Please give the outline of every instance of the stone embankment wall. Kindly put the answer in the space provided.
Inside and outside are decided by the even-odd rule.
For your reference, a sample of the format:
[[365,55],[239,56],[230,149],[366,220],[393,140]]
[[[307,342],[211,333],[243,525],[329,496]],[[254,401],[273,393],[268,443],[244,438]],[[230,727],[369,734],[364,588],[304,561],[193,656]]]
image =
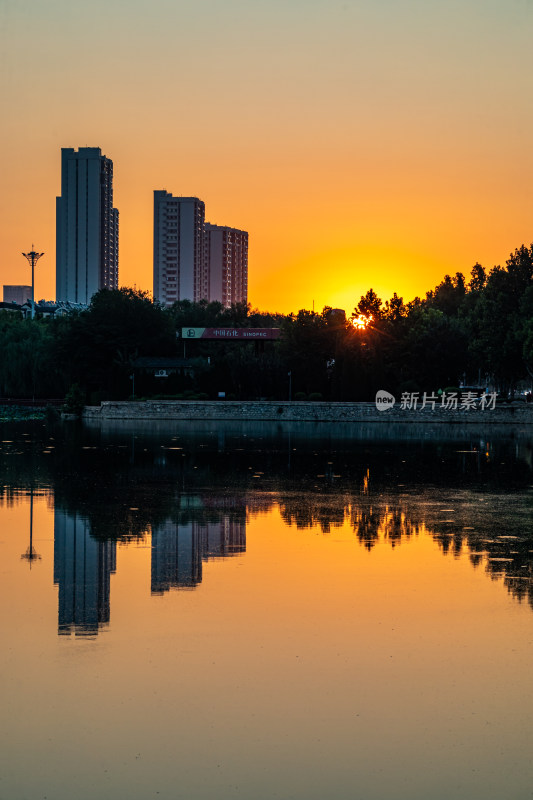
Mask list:
[[519,425],[533,423],[533,405],[519,404],[498,404],[494,410],[453,410],[437,407],[433,410],[429,408],[412,410],[401,409],[399,404],[385,411],[378,411],[374,403],[281,402],[263,401],[159,401],[129,402],[104,401],[99,407],[86,407],[83,415],[85,420],[129,420],[133,421],[166,420],[189,420],[264,421],[414,423],[470,424],[479,425],[508,424]]

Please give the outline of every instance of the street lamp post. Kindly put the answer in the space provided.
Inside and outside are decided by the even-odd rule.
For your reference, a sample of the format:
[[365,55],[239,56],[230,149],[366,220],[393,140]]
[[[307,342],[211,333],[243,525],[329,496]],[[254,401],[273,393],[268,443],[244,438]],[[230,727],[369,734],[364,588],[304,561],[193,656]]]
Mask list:
[[31,318],[34,318],[35,305],[34,296],[34,276],[35,266],[40,258],[45,254],[43,253],[38,253],[33,250],[33,243],[32,246],[32,251],[28,253],[21,253],[26,258],[32,269],[32,284],[31,307]]

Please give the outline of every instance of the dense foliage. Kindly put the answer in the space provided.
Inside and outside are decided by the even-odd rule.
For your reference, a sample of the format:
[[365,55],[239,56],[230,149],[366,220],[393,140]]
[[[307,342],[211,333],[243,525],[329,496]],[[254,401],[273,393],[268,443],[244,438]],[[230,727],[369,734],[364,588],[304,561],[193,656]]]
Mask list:
[[[433,291],[406,304],[397,294],[384,303],[371,288],[346,318],[345,312],[326,307],[320,313],[304,310],[288,315],[263,313],[241,304],[226,310],[220,303],[181,301],[166,309],[154,304],[147,294],[127,288],[114,291],[103,290],[95,295],[88,310],[57,319],[26,320],[11,311],[0,312],[0,397],[38,398],[63,397],[75,386],[89,402],[138,396],[159,396],[216,398],[221,391],[229,398],[371,400],[379,388],[398,394],[403,391],[433,391],[459,385],[492,386],[504,393],[513,392],[519,382],[533,376],[533,246],[517,248],[503,267],[497,265],[487,274],[480,264],[474,265],[468,282],[462,273],[446,277]],[[185,341],[180,338],[181,327],[279,327],[282,335],[275,341]],[[164,377],[156,377],[154,368],[142,366],[142,358],[172,359]],[[370,319],[368,326],[358,329],[352,322],[358,318]]]

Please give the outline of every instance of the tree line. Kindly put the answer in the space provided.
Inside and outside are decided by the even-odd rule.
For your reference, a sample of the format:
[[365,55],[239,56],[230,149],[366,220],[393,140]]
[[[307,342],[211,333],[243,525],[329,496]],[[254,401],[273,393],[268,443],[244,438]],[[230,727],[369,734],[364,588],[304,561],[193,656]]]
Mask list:
[[[24,319],[17,312],[0,311],[0,398],[63,398],[73,387],[86,402],[114,399],[157,396],[213,399],[223,392],[228,399],[276,399],[373,400],[377,389],[385,389],[398,396],[401,392],[432,391],[460,386],[491,386],[503,394],[513,393],[521,381],[530,381],[533,375],[533,246],[522,246],[511,254],[505,265],[487,271],[476,263],[467,279],[461,272],[447,276],[424,297],[405,302],[397,293],[385,302],[370,288],[348,314],[326,306],[321,312],[302,310],[287,315],[263,313],[241,303],[227,309],[217,302],[183,300],[166,309],[153,302],[146,293],[129,288],[98,291],[87,310],[55,319]],[[179,335],[183,327],[279,327],[279,339],[262,342],[197,340],[184,342]],[[155,370],[139,366],[146,357],[173,360],[166,377],[155,377]]]

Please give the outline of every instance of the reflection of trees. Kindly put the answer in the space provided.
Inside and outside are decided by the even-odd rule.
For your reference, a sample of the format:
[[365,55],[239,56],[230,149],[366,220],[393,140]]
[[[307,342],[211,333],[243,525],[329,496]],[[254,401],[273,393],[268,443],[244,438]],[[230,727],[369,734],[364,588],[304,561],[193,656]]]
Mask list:
[[299,528],[319,527],[323,533],[329,533],[332,527],[338,528],[348,523],[361,543],[369,550],[381,540],[386,540],[393,546],[414,535],[418,534],[420,525],[412,521],[403,509],[387,506],[383,509],[371,504],[363,505],[360,497],[356,500],[348,495],[334,495],[329,498],[323,498],[319,496],[297,495],[291,496],[283,495],[277,498],[282,519],[289,525],[294,525]]
[[343,526],[345,519],[345,512],[344,505],[336,495],[329,497],[316,494],[310,496],[297,494],[293,496],[282,494],[276,497],[282,519],[289,525],[294,525],[298,528],[303,529],[318,526],[325,533],[329,533],[332,528]]
[[[448,514],[444,514],[445,519],[436,519],[436,512],[426,514],[426,520],[429,533],[438,544],[443,553],[458,557],[461,552],[468,553],[469,560],[475,568],[483,567],[487,574],[494,580],[502,578],[509,592],[519,601],[527,600],[533,608],[533,587],[532,576],[533,568],[531,528],[531,512],[529,508],[523,517],[513,513],[513,509],[508,506],[512,503],[512,496],[491,497],[491,506],[484,505],[473,509],[470,499],[456,503],[452,519],[448,519]],[[503,525],[507,522],[509,513],[513,521],[512,533],[502,527],[502,519],[495,507],[498,503],[506,506],[506,514],[503,518]]]
[[[454,502],[454,508],[441,510],[438,503],[428,507],[409,497],[388,497],[378,500],[359,495],[353,498],[346,494],[312,500],[306,495],[296,494],[292,496],[286,494],[280,497],[270,496],[270,501],[279,503],[281,516],[288,525],[295,525],[301,529],[318,527],[326,534],[331,526],[340,527],[348,523],[361,545],[370,550],[379,543],[387,543],[394,547],[424,532],[432,537],[444,555],[458,557],[462,552],[467,553],[474,568],[482,567],[493,580],[502,578],[510,594],[519,601],[527,601],[533,609],[533,551],[529,520],[516,521],[513,535],[500,529],[500,518],[493,508],[473,508],[470,496],[462,502]],[[499,500],[505,504],[505,496]],[[475,519],[476,529],[471,525]]]
[[[101,540],[139,538],[170,520],[177,525],[218,523],[222,518],[239,523],[278,504],[283,521],[300,529],[318,528],[325,533],[348,524],[357,540],[369,550],[381,541],[396,546],[426,531],[450,558],[467,552],[473,567],[484,569],[494,579],[502,578],[513,597],[533,603],[530,511],[511,506],[516,492],[532,484],[532,451],[526,440],[501,439],[487,444],[474,432],[464,442],[420,441],[389,442],[312,437],[301,431],[288,437],[282,428],[248,428],[249,434],[231,434],[218,428],[200,430],[181,425],[175,431],[107,433],[74,425],[27,423],[2,425],[0,456],[0,501],[13,502],[17,494],[32,487],[39,493],[53,493],[56,508],[87,520],[89,534]],[[407,492],[425,486],[424,503]],[[502,530],[497,504],[504,510],[509,530]],[[433,500],[427,490],[433,484]],[[469,490],[462,500],[461,490]]]
[[365,546],[367,550],[371,550],[379,539],[380,535],[381,521],[382,515],[377,512],[373,507],[362,509],[352,507],[350,514],[350,522],[360,542]]
[[520,602],[526,600],[533,609],[533,584],[531,572],[531,563],[528,567],[529,571],[527,576],[521,575],[509,575],[507,570],[504,575],[504,582],[508,591],[514,598]]
[[[389,542],[393,547],[398,544],[404,539],[408,539],[419,533],[419,525],[411,521],[402,508],[391,508],[387,507],[383,513],[377,514],[372,508],[370,517],[367,524],[366,516],[364,510],[361,514],[360,520],[356,520],[354,527],[360,541],[370,543],[367,531],[368,529],[372,536],[372,545],[375,539],[374,530],[379,538],[380,536]],[[371,543],[366,546],[370,549]]]

